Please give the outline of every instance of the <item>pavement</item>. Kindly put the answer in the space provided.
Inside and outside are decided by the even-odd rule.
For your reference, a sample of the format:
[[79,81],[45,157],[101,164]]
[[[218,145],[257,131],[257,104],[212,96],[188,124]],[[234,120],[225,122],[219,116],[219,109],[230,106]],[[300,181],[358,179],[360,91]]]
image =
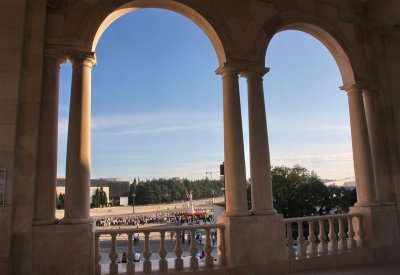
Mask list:
[[333,269],[305,271],[299,272],[290,273],[290,274],[301,275],[400,275],[400,262],[387,262],[389,263],[384,263],[367,265],[347,267],[337,268]]
[[[164,204],[142,205],[136,206],[134,207],[135,215],[149,215],[158,213],[163,212],[179,212],[186,211],[188,206],[188,202],[176,202],[174,203]],[[133,206],[115,206],[117,207],[112,207],[96,208],[90,209],[90,215],[93,217],[126,216],[129,215],[133,215]],[[208,210],[213,211],[213,201],[212,197],[207,199],[193,200],[194,208],[201,211]],[[56,218],[61,219],[64,217],[64,210],[56,210]],[[217,197],[213,200],[217,203],[223,202],[225,198],[221,197]]]

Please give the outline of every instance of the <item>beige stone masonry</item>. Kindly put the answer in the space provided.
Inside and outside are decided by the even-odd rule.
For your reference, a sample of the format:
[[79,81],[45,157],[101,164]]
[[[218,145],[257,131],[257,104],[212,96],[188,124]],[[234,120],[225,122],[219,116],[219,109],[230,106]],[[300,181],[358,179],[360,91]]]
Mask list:
[[362,92],[359,86],[354,85],[340,87],[341,89],[347,91],[349,106],[350,120],[352,140],[353,150],[354,171],[356,180],[357,202],[356,206],[377,206],[381,205],[377,201],[375,184],[374,179],[374,172],[372,162],[366,117],[364,107]]
[[60,64],[66,62],[66,56],[58,52],[48,50],[45,55],[44,66],[42,95],[40,119],[40,136],[39,136],[36,186],[35,191],[35,210],[34,225],[58,223],[55,217],[55,206],[57,171],[57,151],[58,129],[59,82]]
[[276,210],[273,209],[272,196],[272,189],[271,166],[268,139],[263,84],[263,75],[270,70],[267,68],[256,69],[248,69],[242,74],[247,78],[248,94],[249,131],[250,155],[251,186],[252,204],[252,213],[265,215],[276,214]]
[[65,216],[60,222],[64,224],[85,223],[90,223],[94,220],[90,216],[90,207],[89,203],[90,191],[91,148],[91,72],[92,68],[95,64],[95,58],[94,53],[78,52],[73,52],[68,56],[73,65],[71,92],[70,109],[68,133],[66,172],[66,188],[65,211]]
[[244,148],[243,143],[242,120],[241,115],[240,100],[238,80],[239,67],[225,64],[215,72],[222,75],[223,87],[223,107],[224,129],[224,157],[226,210],[224,215],[231,216],[242,216],[251,215],[247,208],[247,193],[245,169]]

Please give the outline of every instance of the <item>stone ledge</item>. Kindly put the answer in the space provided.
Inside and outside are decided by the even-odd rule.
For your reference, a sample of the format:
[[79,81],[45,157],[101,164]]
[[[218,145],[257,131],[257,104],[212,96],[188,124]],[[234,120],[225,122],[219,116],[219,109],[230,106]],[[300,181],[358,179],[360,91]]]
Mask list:
[[374,262],[373,250],[368,248],[362,248],[339,254],[330,254],[312,257],[300,259],[296,259],[290,260],[288,262],[290,272],[304,271],[308,270],[327,269],[360,265],[366,264],[370,264]]

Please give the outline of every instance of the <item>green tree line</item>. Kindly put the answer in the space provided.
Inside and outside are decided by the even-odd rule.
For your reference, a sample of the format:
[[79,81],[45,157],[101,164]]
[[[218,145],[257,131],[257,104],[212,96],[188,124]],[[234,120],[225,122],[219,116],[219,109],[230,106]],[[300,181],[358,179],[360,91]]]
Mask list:
[[[325,185],[315,172],[309,171],[303,167],[296,165],[291,168],[284,166],[274,166],[271,171],[272,178],[273,200],[274,208],[286,218],[308,216],[324,215],[332,213],[347,213],[350,207],[354,205],[356,201],[356,190],[333,185],[329,186]],[[248,194],[249,208],[251,205],[251,183],[248,188]]]
[[135,179],[131,185],[129,203],[132,204],[132,195],[135,194],[135,205],[153,204],[162,203],[168,203],[176,201],[186,201],[188,198],[188,193],[192,191],[193,199],[200,199],[216,197],[223,195],[223,179],[214,180],[206,179],[195,180],[181,179],[155,179],[137,182]]
[[[295,217],[323,215],[333,213],[347,213],[349,209],[356,201],[356,190],[332,185],[330,186],[325,185],[315,172],[309,171],[303,167],[296,165],[292,167],[280,166],[273,167],[271,171],[272,178],[273,200],[274,208],[286,218]],[[130,187],[129,205],[133,203],[133,195],[135,195],[135,205],[140,205],[164,203],[187,200],[190,191],[193,195],[193,199],[200,199],[216,197],[223,195],[224,179],[212,180],[207,178],[198,180],[178,179],[171,179],[156,179],[141,181],[134,180]],[[96,190],[93,200],[93,206],[96,207],[107,205],[107,199],[105,194],[101,188]],[[61,194],[56,199],[57,208],[60,209],[64,208],[65,195]],[[249,181],[247,191],[249,210],[251,207],[251,181]]]

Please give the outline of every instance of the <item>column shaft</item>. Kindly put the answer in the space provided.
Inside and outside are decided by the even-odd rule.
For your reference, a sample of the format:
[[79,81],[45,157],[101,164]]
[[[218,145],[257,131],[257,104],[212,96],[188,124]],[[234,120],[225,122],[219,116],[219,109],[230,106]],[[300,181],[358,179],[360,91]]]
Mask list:
[[349,103],[349,108],[351,129],[353,153],[354,169],[356,181],[357,201],[356,206],[376,206],[380,204],[377,202],[371,153],[367,126],[362,93],[359,87],[355,85],[350,85],[352,86],[343,88],[347,91]]
[[225,185],[226,207],[225,216],[243,216],[251,214],[247,209],[247,191],[245,169],[245,164],[243,138],[240,99],[238,80],[238,70],[225,66],[220,69],[218,73],[222,74],[223,86],[223,106],[224,128],[224,151],[225,173]]
[[59,76],[60,70],[60,65],[63,61],[61,56],[53,53],[46,53],[43,68],[43,79],[41,101],[39,129],[38,148],[37,170],[35,188],[35,210],[34,225],[43,225],[56,223],[57,219],[55,218],[56,198],[57,162],[58,121]]
[[248,101],[249,123],[250,160],[252,205],[252,212],[255,214],[274,214],[277,212],[273,209],[272,196],[272,189],[271,168],[267,129],[264,95],[262,80],[262,76],[264,73],[253,72],[246,74],[248,87]]
[[68,132],[67,152],[66,173],[66,188],[65,211],[65,216],[62,222],[67,224],[72,223],[83,223],[92,222],[90,215],[90,180],[91,158],[91,73],[92,67],[95,63],[93,53],[78,53],[70,56],[73,67],[71,90],[70,108]]
[[375,183],[376,187],[377,197],[380,203],[387,205],[394,205],[393,191],[390,178],[390,173],[388,170],[388,164],[385,155],[386,150],[382,135],[384,130],[381,127],[379,121],[379,115],[376,92],[369,89],[363,89],[363,99],[370,143]]

